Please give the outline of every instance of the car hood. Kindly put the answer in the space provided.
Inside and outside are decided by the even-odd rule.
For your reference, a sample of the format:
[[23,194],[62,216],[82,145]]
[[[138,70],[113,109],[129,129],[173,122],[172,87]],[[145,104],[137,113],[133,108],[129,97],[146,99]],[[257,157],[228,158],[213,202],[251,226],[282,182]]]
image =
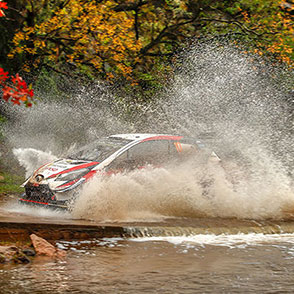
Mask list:
[[91,161],[78,160],[68,159],[60,159],[42,166],[33,173],[33,175],[22,185],[25,185],[28,181],[33,182],[38,182],[38,175],[42,176],[42,179],[47,179],[49,180],[54,178],[58,176],[59,175],[69,173],[69,172],[85,168],[93,169],[92,168],[99,164],[99,162]]

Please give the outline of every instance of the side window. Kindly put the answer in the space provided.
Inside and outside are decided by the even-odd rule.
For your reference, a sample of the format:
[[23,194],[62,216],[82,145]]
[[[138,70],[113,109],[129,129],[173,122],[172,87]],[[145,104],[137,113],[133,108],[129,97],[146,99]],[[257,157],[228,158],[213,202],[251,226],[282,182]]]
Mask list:
[[128,151],[126,151],[124,152],[110,163],[107,168],[107,170],[121,170],[126,169],[128,168],[127,164],[128,160]]
[[169,161],[170,160],[179,156],[179,154],[173,142],[166,140],[157,140],[152,141],[146,141],[138,144],[132,147],[123,153],[118,157],[111,162],[107,168],[107,170],[112,171],[131,170],[135,168],[142,167],[151,164],[155,166],[159,166]]
[[170,153],[172,158],[176,158],[178,157],[180,152],[181,152],[181,143],[178,141],[170,141]]
[[180,159],[181,161],[182,155],[182,143],[179,141],[173,141],[173,140],[169,142],[169,146],[170,160],[171,163],[177,163]]
[[140,143],[129,149],[129,160],[133,161],[135,166],[142,166],[148,164],[152,164],[156,165],[161,164],[168,160],[169,158],[169,144],[167,140],[163,140],[159,141],[147,141]]
[[170,148],[171,158],[177,160],[181,160],[181,161],[186,159],[199,157],[200,155],[200,150],[197,145],[198,144],[192,144],[183,142],[175,141],[171,141],[170,144]]

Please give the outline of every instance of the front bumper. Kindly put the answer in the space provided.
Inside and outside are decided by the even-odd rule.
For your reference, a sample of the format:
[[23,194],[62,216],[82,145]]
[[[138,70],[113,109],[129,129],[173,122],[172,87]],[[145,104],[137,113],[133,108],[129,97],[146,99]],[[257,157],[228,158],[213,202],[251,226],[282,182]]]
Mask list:
[[56,209],[68,209],[68,201],[64,200],[57,200],[55,195],[48,185],[39,185],[27,184],[25,187],[25,193],[21,195],[20,200],[19,198],[19,203],[24,204],[33,205],[51,208]]

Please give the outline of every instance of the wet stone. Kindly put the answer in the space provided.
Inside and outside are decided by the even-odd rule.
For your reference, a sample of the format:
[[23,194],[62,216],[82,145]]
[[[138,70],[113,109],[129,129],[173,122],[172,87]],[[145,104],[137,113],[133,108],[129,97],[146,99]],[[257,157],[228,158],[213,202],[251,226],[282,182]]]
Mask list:
[[31,234],[30,237],[32,241],[35,251],[37,255],[42,255],[47,256],[53,258],[63,258],[66,256],[66,252],[57,248],[44,239],[34,234]]
[[27,248],[26,248],[21,251],[27,256],[35,256],[36,254],[35,250]]
[[25,263],[23,264],[28,263],[30,263],[30,259],[23,253],[22,252],[18,252],[17,255],[16,253],[14,257],[13,255],[12,261],[15,263],[20,264]]
[[3,263],[7,262],[6,261],[6,257],[2,254],[0,254],[0,264]]
[[21,263],[29,263],[30,261],[30,260],[27,255],[23,252],[22,252],[20,248],[13,246],[0,246],[0,263],[12,262],[20,264]]

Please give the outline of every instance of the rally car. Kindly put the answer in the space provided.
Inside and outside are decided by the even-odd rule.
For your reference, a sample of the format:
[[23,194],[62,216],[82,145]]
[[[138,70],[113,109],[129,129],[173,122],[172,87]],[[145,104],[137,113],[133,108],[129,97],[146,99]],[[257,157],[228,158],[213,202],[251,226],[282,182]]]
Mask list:
[[92,178],[98,173],[107,176],[114,173],[125,172],[135,169],[141,169],[147,166],[160,167],[169,162],[174,161],[181,160],[190,154],[197,152],[204,154],[212,154],[201,141],[177,135],[145,134],[121,134],[102,138],[84,147],[73,154],[42,166],[34,172],[32,176],[28,178],[24,184],[25,192],[21,197],[19,201],[26,204],[32,204],[55,208],[68,209],[70,204],[78,193],[80,187]]

